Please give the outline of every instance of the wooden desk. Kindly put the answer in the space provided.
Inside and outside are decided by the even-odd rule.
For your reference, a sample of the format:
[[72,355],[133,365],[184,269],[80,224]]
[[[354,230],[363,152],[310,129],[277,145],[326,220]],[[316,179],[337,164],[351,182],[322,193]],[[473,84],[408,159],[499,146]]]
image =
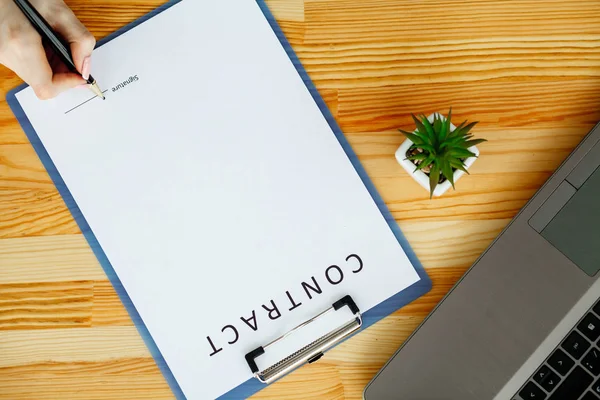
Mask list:
[[[362,388],[596,122],[600,121],[600,3],[596,0],[497,1],[423,0],[272,0],[268,2],[278,20],[434,282],[432,292],[335,349],[316,364],[305,367],[255,396],[260,399],[361,399]],[[6,103],[1,101],[0,114],[0,399],[83,399],[172,399],[172,395],[125,311]],[[409,114],[445,111],[452,105],[457,120],[480,120],[475,133],[491,140],[479,147],[483,154],[470,175],[458,182],[457,189],[434,201],[395,162],[393,153],[403,139],[395,129],[412,127]],[[102,37],[156,7],[163,0],[71,0],[71,7],[97,37]],[[0,96],[20,82],[11,72],[1,69]]]

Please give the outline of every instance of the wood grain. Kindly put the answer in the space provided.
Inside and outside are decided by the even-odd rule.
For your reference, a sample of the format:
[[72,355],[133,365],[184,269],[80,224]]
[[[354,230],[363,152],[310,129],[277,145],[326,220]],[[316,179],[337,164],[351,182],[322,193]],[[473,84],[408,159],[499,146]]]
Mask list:
[[105,280],[106,277],[93,253],[82,235],[63,235],[59,236],[33,236],[24,238],[0,239],[0,285],[19,283],[52,282],[62,283],[61,282],[77,280]]
[[[383,198],[433,280],[433,291],[331,351],[318,363],[304,367],[257,394],[255,399],[360,399],[364,386],[592,127],[600,118],[600,3],[596,0],[420,0],[268,0],[269,6]],[[173,399],[172,394],[113,289],[5,101],[0,100],[0,400],[107,399]],[[479,121],[474,133],[490,141],[480,146],[482,157],[473,165],[472,174],[459,180],[456,189],[433,201],[394,160],[394,152],[403,140],[397,129],[412,129],[410,113],[446,112],[452,106],[456,121]],[[163,0],[66,0],[98,39],[161,5]],[[21,82],[14,74],[0,66],[0,97]]]
[[83,281],[81,282],[61,282],[18,284],[8,284],[0,285],[0,330],[24,330],[53,328],[91,327],[91,316],[93,293],[93,281]]

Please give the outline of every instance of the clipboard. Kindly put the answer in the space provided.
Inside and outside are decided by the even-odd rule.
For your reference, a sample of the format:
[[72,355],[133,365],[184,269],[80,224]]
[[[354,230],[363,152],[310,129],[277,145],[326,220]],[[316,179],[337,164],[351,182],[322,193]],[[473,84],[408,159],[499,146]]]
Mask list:
[[[239,362],[246,362],[256,378],[252,378],[219,397],[219,399],[236,399],[247,398],[264,388],[266,383],[270,383],[306,362],[315,362],[322,356],[324,351],[338,344],[428,292],[432,288],[430,280],[382,199],[378,193],[318,92],[269,9],[264,0],[255,0],[323,115],[380,211],[391,230],[411,262],[421,280],[364,313],[360,313],[357,305],[353,303],[351,294],[332,305],[333,310],[346,306],[351,309],[355,317],[341,335],[336,335],[335,340],[320,344],[325,347],[312,347],[300,357],[286,366],[284,373],[279,373],[274,377],[267,374],[273,370],[261,370],[254,364],[261,351],[249,353],[248,358]],[[159,368],[178,399],[186,399],[182,390],[137,310],[82,213],[41,141],[16,98],[16,94],[28,86],[22,85],[7,93],[7,101],[66,204],[128,312]],[[171,0],[148,14],[99,41],[97,47],[101,46],[169,8],[182,0]],[[262,351],[272,343],[282,338],[266,338]],[[331,310],[327,309],[313,319],[323,317]],[[296,328],[300,328],[313,320],[303,322]]]

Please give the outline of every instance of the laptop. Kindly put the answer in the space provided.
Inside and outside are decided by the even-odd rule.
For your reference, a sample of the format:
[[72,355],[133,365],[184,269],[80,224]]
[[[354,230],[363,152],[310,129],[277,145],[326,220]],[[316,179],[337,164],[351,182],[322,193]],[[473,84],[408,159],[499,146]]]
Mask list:
[[365,388],[363,396],[367,400],[600,400],[600,123],[585,138],[396,353]]

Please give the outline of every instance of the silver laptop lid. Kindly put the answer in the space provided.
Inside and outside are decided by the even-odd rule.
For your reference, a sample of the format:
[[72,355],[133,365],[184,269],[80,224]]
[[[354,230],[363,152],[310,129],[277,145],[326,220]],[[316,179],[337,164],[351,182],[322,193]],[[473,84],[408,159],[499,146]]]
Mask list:
[[[501,393],[509,400],[518,386],[525,380],[517,373],[528,374],[522,367],[529,364],[535,369],[539,363],[531,362],[534,354],[544,358],[554,344],[543,341],[551,337],[561,340],[560,335],[552,335],[563,321],[573,318],[578,319],[573,310],[587,310],[600,295],[599,269],[600,251],[600,200],[600,124],[589,134],[458,283],[364,390],[364,398],[368,400],[398,399],[421,400],[471,400],[494,399]],[[542,343],[549,348],[540,349]]]

